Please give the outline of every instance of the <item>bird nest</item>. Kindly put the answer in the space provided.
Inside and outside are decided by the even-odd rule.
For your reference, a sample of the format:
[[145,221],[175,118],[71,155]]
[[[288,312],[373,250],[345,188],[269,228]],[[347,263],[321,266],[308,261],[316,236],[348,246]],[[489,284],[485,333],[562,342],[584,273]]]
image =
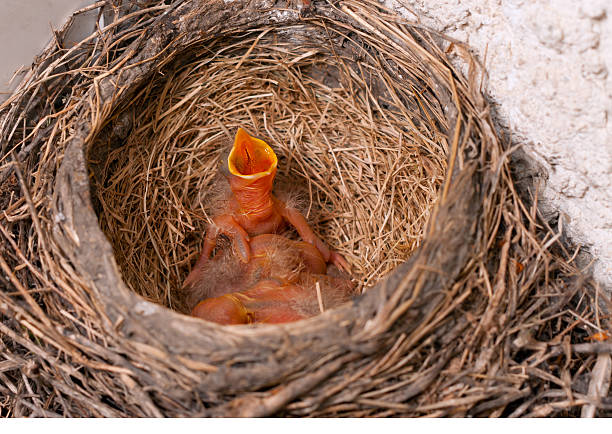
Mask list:
[[[464,46],[396,16],[374,2],[355,0],[298,4],[269,1],[152,1],[120,7],[104,4],[111,23],[72,48],[62,47],[63,28],[14,95],[0,110],[3,163],[0,194],[2,243],[0,392],[7,398],[0,404],[3,415],[126,416],[201,416],[570,415],[579,410],[609,412],[611,403],[587,390],[598,354],[610,350],[608,343],[583,343],[584,338],[606,327],[596,305],[605,298],[572,264],[574,257],[537,213],[537,195],[524,201],[516,190],[507,149],[496,133],[487,102],[480,93],[480,69]],[[186,316],[180,288],[201,247],[203,233],[218,202],[218,165],[239,126],[270,143],[279,158],[278,191],[300,207],[317,234],[348,259],[359,295],[346,304],[304,321],[281,325],[221,326]],[[465,61],[467,79],[451,65],[449,54]]]

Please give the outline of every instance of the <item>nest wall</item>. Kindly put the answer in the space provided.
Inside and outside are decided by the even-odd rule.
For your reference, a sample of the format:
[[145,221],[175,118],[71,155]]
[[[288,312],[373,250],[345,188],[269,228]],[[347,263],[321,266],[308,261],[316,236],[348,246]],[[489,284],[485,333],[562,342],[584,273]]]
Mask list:
[[[507,159],[510,154],[496,134],[486,101],[479,90],[480,69],[464,47],[366,1],[323,2],[300,8],[281,2],[176,1],[115,8],[115,22],[73,49],[49,46],[42,62],[2,109],[4,244],[1,332],[7,374],[0,373],[0,386],[8,398],[3,411],[13,415],[179,416],[346,415],[545,415],[610,409],[610,403],[586,389],[591,369],[610,345],[580,341],[606,324],[596,302],[606,300],[572,265],[573,255],[537,216],[534,198],[524,202],[515,189]],[[178,314],[173,294],[193,259],[213,201],[216,163],[234,128],[246,123],[279,150],[285,179],[302,183],[306,212],[327,241],[349,257],[364,288],[377,282],[351,303],[308,320],[282,326],[222,327]],[[448,63],[446,50],[464,56],[470,69],[465,79]]]

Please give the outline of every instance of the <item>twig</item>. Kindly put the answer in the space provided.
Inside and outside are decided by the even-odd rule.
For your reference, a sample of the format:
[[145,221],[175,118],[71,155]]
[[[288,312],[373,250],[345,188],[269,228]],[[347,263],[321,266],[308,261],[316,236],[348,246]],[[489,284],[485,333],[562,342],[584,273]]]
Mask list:
[[[589,385],[587,397],[596,402],[607,397],[610,386],[612,371],[612,359],[611,354],[600,353],[597,358],[595,365],[591,373],[591,379]],[[596,404],[583,405],[581,412],[581,417],[586,418],[590,418],[594,417],[597,408]]]

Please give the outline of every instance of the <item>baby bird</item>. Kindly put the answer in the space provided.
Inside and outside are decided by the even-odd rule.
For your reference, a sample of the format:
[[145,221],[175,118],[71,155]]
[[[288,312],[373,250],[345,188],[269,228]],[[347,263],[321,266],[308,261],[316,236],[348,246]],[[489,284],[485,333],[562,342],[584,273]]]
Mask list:
[[261,323],[275,324],[291,322],[311,317],[320,313],[322,308],[332,308],[349,300],[352,292],[353,286],[350,280],[323,275],[304,273],[296,283],[283,283],[276,279],[266,279],[260,281],[252,287],[242,292],[233,292],[201,301],[192,311],[192,316],[225,325]]
[[[332,263],[342,271],[348,271],[349,265],[340,254],[331,250],[314,233],[300,212],[271,194],[278,161],[272,149],[264,142],[251,136],[240,127],[223,171],[229,183],[231,194],[220,203],[224,212],[216,216],[207,229],[201,256],[183,284],[187,304],[193,316],[222,324],[281,323],[295,321],[316,315],[324,308],[332,308],[348,300],[352,294],[353,284],[349,278],[327,276],[327,263]],[[233,245],[235,254],[223,248],[211,257],[220,234],[227,236]],[[294,241],[279,235],[288,223],[296,229],[303,241]]]
[[262,140],[252,137],[244,129],[239,128],[232,148],[228,157],[225,176],[229,182],[232,193],[225,211],[215,217],[207,229],[200,257],[192,270],[185,280],[183,286],[184,290],[193,291],[206,277],[206,265],[210,260],[220,234],[227,236],[231,241],[240,260],[246,264],[251,260],[252,254],[251,237],[263,234],[279,234],[288,223],[296,229],[303,241],[315,247],[325,262],[334,264],[341,270],[349,272],[349,265],[339,253],[332,250],[314,234],[303,215],[296,209],[276,198],[272,193],[273,182],[277,169],[278,158],[271,147]]

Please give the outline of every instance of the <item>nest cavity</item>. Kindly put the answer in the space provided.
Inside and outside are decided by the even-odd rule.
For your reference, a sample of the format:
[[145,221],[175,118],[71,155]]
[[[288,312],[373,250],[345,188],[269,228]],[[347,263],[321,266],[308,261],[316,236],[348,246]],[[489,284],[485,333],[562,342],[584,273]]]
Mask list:
[[117,119],[129,119],[133,129],[124,141],[109,133],[93,145],[89,163],[98,181],[91,194],[97,200],[100,225],[110,241],[124,280],[132,290],[148,299],[174,308],[187,269],[196,260],[207,223],[223,204],[216,198],[227,190],[227,181],[218,174],[239,126],[268,142],[280,158],[275,193],[299,207],[320,237],[345,256],[353,266],[352,275],[362,292],[404,261],[418,247],[445,173],[447,146],[445,134],[439,130],[446,122],[443,111],[412,71],[402,70],[402,76],[391,76],[372,65],[386,60],[372,53],[369,62],[356,63],[354,57],[334,51],[335,39],[315,41],[301,26],[287,27],[278,35],[270,29],[202,42],[178,61],[157,71],[146,87],[111,116],[109,128],[116,127]]

